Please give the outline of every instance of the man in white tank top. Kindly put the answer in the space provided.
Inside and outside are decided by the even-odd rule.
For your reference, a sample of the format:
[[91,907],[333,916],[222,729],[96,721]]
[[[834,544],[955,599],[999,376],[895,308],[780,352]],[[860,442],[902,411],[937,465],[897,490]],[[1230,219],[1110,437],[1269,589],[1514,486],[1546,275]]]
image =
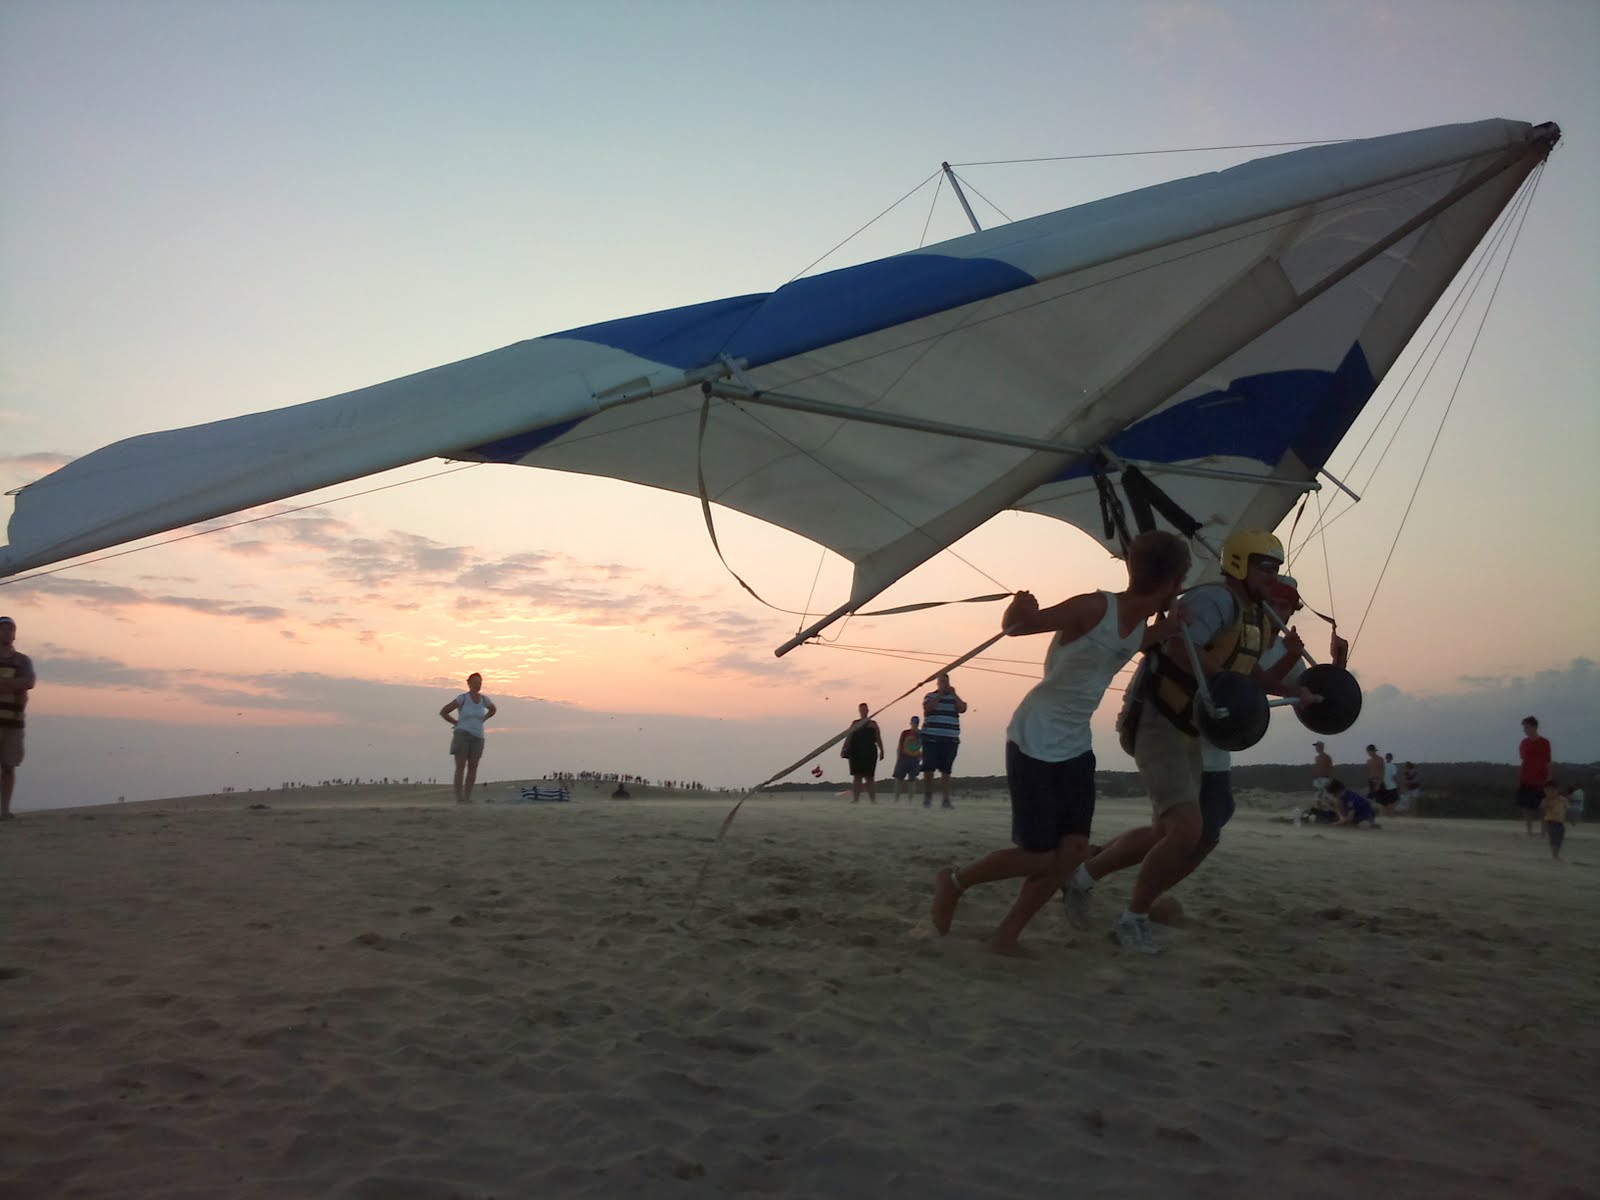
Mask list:
[[973,885],[1020,877],[1025,881],[1010,911],[987,941],[988,948],[1001,954],[1022,954],[1018,939],[1028,922],[1086,855],[1094,807],[1094,759],[1089,721],[1116,672],[1153,638],[1173,632],[1165,621],[1151,627],[1148,620],[1171,604],[1190,566],[1187,545],[1173,533],[1150,532],[1133,539],[1128,552],[1129,587],[1121,593],[1091,592],[1042,610],[1031,593],[1018,592],[1002,618],[1002,628],[1011,636],[1052,632],[1042,680],[1023,698],[1008,728],[1007,772],[1012,812],[1012,846],[994,851],[965,867],[942,869],[936,876],[930,919],[940,935],[948,932],[962,893]]

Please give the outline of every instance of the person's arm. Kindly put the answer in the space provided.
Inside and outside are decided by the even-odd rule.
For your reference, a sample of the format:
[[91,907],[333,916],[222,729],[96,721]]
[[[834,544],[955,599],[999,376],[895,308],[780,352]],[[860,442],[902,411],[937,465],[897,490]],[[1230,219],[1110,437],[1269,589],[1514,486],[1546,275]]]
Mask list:
[[1057,632],[1063,634],[1062,642],[1073,641],[1092,630],[1106,616],[1107,600],[1104,594],[1097,592],[1076,596],[1046,609],[1041,609],[1035,597],[1029,592],[1019,591],[1002,615],[1002,626],[1008,636],[1022,636],[1046,632]]
[[495,716],[497,712],[497,707],[490,699],[487,703],[484,719],[486,721]]
[[872,724],[873,733],[877,744],[878,755],[880,759],[886,759],[886,752],[881,734],[881,727],[874,721]]
[[447,723],[453,726],[458,723],[450,714],[458,708],[460,703],[459,698],[452,700],[442,707],[439,714]]
[[12,676],[0,678],[0,692],[21,693],[33,689],[36,681],[31,659],[27,655],[15,654]]

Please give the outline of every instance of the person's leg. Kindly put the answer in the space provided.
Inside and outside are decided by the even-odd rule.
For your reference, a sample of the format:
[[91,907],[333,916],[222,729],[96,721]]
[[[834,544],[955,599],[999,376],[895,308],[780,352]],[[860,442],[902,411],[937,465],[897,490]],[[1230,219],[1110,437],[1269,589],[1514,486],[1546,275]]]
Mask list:
[[942,808],[949,809],[953,808],[951,797],[951,773],[948,769],[940,772],[942,792]]
[[0,766],[0,819],[5,819],[11,817],[11,805],[15,786],[16,768],[10,765]]
[[1203,822],[1198,803],[1183,803],[1166,811],[1157,819],[1156,826],[1160,838],[1143,860],[1127,910],[1137,915],[1146,915],[1155,899],[1194,869],[1190,862],[1200,845]]
[[1025,880],[1014,903],[987,942],[988,948],[997,953],[1011,955],[1022,953],[1018,940],[1025,927],[1087,855],[1088,836],[1064,836],[1046,871],[1029,875]]
[[463,754],[457,754],[453,756],[455,765],[452,785],[455,797],[457,803],[465,803],[463,785],[467,764],[467,756]]
[[466,764],[464,784],[462,791],[464,802],[469,802],[472,798],[480,759],[474,756],[468,756]]
[[1064,879],[1061,892],[1069,924],[1080,931],[1091,928],[1090,897],[1097,882],[1109,875],[1140,863],[1159,838],[1154,826],[1143,826],[1125,831],[1091,854],[1086,861],[1076,864]]
[[858,803],[860,796],[862,785],[862,776],[857,773],[852,773],[852,803]]
[[866,775],[866,784],[870,803],[876,804],[876,763],[874,763],[872,770]]
[[924,808],[930,808],[932,804],[934,775],[933,767],[926,767],[923,772],[923,783],[924,797],[923,804]]

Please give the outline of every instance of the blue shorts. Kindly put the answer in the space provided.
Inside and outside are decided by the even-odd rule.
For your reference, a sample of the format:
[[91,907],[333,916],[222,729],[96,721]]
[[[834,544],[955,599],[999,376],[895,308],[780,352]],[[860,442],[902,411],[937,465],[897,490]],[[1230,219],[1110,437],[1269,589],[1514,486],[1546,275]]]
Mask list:
[[903,755],[898,757],[893,772],[893,779],[898,780],[913,780],[920,772],[920,759],[916,756]]
[[1063,762],[1045,762],[1026,755],[1013,743],[1007,742],[1006,763],[1012,810],[1012,841],[1021,848],[1033,852],[1054,851],[1065,836],[1089,836],[1095,804],[1095,759],[1092,750]]
[[1203,771],[1201,777],[1199,795],[1199,804],[1202,815],[1201,845],[1213,846],[1219,842],[1222,829],[1234,815],[1235,804],[1231,791],[1231,777],[1229,771]]
[[959,739],[924,737],[921,767],[922,772],[940,771],[947,774],[952,771],[959,745]]

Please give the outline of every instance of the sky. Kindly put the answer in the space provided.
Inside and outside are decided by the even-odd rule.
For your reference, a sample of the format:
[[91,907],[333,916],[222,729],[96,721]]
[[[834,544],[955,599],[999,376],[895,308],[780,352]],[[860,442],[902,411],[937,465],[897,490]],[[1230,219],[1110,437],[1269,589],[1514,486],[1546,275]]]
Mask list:
[[[1561,762],[1600,761],[1600,509],[1593,480],[1600,439],[1599,85],[1600,9],[1591,3],[991,3],[744,3],[42,2],[9,0],[0,13],[0,487],[14,488],[115,439],[321,398],[585,323],[776,287],[806,270],[843,266],[966,232],[961,210],[926,181],[945,159],[960,165],[986,225],[1272,154],[1267,148],[1069,160],[1061,156],[1361,137],[1489,117],[1559,122],[1564,130],[1477,339],[1475,311],[1425,384],[1388,379],[1329,467],[1361,492],[1292,564],[1310,599],[1358,635],[1352,663],[1367,693],[1361,723],[1334,741],[1337,762],[1356,763],[1369,740],[1414,761],[1515,760],[1521,717],[1537,712]],[[587,768],[745,788],[804,758],[842,776],[838,755],[807,759],[868,701],[892,737],[914,710],[919,681],[996,630],[999,605],[957,605],[899,618],[858,619],[779,660],[799,610],[830,610],[847,592],[848,565],[791,535],[722,510],[716,524],[729,564],[777,609],[757,603],[719,562],[693,499],[586,477],[435,460],[272,507],[266,520],[0,587],[0,604],[38,668],[18,810],[343,778],[448,778],[448,730],[436,714],[475,669],[498,706],[481,775],[495,781]],[[1121,565],[1068,525],[1004,513],[885,594],[889,604],[1027,588],[1046,602],[1121,582]],[[1015,639],[956,673],[969,709],[958,773],[1001,773],[1005,721],[1039,670],[1043,639]],[[1282,712],[1244,762],[1309,761],[1311,735]],[[1095,718],[1101,767],[1129,768],[1110,734],[1117,693]],[[1314,652],[1325,626],[1302,619]]]

